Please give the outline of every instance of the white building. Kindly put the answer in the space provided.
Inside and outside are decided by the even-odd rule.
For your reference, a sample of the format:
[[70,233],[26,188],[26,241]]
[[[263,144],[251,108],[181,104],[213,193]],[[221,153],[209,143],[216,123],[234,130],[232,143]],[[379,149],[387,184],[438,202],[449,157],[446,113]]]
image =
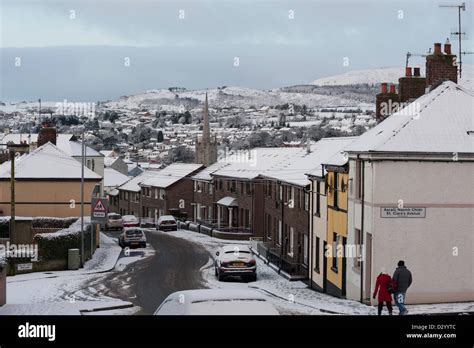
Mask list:
[[347,298],[369,302],[374,289],[375,280],[382,266],[392,273],[399,260],[403,260],[413,276],[413,282],[407,293],[407,303],[425,303],[474,301],[473,253],[474,213],[474,94],[452,82],[448,81],[413,102],[419,112],[415,114],[405,114],[404,109],[394,114],[366,133],[348,147],[349,169],[348,244],[362,244],[365,255],[360,267],[355,260],[347,260]]

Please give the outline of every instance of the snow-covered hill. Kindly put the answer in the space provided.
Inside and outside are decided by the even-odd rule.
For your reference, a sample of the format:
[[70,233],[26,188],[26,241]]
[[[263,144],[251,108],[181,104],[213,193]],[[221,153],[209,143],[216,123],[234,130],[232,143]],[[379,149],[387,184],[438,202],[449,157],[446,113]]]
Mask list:
[[359,84],[367,84],[372,85],[382,83],[380,82],[398,83],[398,79],[404,75],[405,71],[404,67],[385,67],[381,68],[358,70],[353,70],[342,74],[321,78],[313,81],[309,84],[320,86],[352,85]]

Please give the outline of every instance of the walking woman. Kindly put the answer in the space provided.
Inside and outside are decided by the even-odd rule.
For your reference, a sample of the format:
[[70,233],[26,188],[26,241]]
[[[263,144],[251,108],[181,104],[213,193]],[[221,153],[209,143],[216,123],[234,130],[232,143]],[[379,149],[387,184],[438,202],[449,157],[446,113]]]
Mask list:
[[392,278],[386,273],[386,269],[382,266],[381,272],[378,276],[376,280],[376,284],[373,296],[374,300],[378,294],[378,314],[380,317],[383,307],[385,301],[386,305],[390,315],[392,315],[392,294],[393,290],[392,285]]

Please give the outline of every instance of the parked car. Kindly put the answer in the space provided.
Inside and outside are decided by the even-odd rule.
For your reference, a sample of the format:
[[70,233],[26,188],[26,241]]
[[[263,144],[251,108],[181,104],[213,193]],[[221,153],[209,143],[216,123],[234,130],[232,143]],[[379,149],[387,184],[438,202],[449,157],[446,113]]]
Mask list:
[[122,216],[123,226],[124,228],[129,227],[140,227],[138,219],[133,215],[124,215]]
[[242,289],[202,289],[198,290],[192,290],[180,291],[173,293],[167,297],[155,312],[154,315],[279,315],[279,313],[272,303],[268,301],[266,297],[254,290]]
[[113,230],[111,229],[121,230],[123,227],[123,222],[122,217],[120,214],[114,213],[109,213],[107,219],[105,226],[107,230]]
[[171,215],[164,215],[159,217],[157,222],[156,227],[157,230],[168,231],[177,231],[178,227],[177,226],[177,221],[175,217]]
[[215,265],[215,274],[219,281],[223,280],[227,276],[239,276],[255,281],[257,280],[256,265],[256,261],[249,247],[245,245],[226,245],[216,252]]
[[132,227],[130,228],[124,228],[124,229],[118,240],[118,244],[123,248],[127,247],[132,248],[140,247],[145,248],[146,246],[146,238],[145,234],[141,228],[137,227]]

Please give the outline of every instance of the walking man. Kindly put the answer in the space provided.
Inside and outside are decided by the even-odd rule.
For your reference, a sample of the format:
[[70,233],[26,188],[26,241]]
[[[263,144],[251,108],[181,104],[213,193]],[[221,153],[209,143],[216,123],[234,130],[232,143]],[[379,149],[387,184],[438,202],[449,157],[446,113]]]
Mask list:
[[395,304],[396,304],[399,310],[399,315],[405,315],[409,313],[405,306],[406,291],[410,286],[412,282],[412,276],[411,272],[407,269],[403,260],[400,260],[392,278],[395,292],[394,295]]

